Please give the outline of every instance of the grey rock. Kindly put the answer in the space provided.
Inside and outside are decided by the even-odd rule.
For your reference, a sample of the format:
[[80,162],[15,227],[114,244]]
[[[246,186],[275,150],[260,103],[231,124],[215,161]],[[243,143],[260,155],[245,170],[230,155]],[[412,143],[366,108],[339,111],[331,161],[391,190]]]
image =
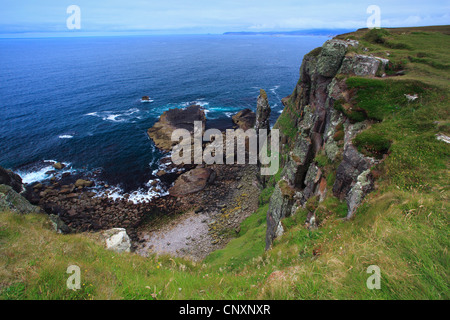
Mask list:
[[386,66],[389,60],[371,56],[357,54],[350,56],[346,56],[343,61],[338,73],[360,76],[375,76],[378,72],[383,73]]
[[266,244],[266,250],[269,249],[274,239],[279,236],[283,233],[283,229],[281,224],[281,220],[286,217],[290,215],[292,206],[294,204],[294,200],[287,197],[282,193],[281,189],[277,185],[275,188],[270,200],[269,208],[267,214],[267,221]]
[[7,170],[2,167],[0,167],[0,184],[11,186],[14,190],[15,191],[19,193],[23,191],[22,181],[21,177],[17,174],[11,171],[12,170]]
[[9,210],[22,214],[35,213],[40,213],[41,211],[39,207],[33,205],[21,195],[14,190],[11,186],[4,185],[0,185],[0,211]]
[[324,45],[322,46],[322,50],[317,61],[317,73],[322,76],[330,78],[335,76],[340,67],[348,48],[348,44],[346,41],[338,40],[333,39],[333,40],[326,41]]
[[118,253],[127,252],[131,252],[131,241],[124,228],[113,228],[103,232],[103,236],[105,237],[105,241],[107,249],[114,251]]
[[346,219],[351,219],[364,198],[366,194],[373,190],[374,186],[373,180],[370,174],[370,170],[369,169],[362,172],[357,178],[356,184],[352,187],[347,196],[348,213]]
[[333,186],[333,194],[337,197],[342,200],[347,196],[347,194],[356,182],[359,175],[364,171],[368,169],[373,165],[374,161],[372,158],[368,158],[359,153],[353,145],[349,143],[344,150],[343,159],[337,170],[336,175],[336,180]]
[[309,164],[312,159],[314,155],[313,153],[311,140],[306,135],[301,135],[297,140],[295,145],[292,151],[289,156],[289,161],[283,170],[282,174],[291,185],[297,186],[304,187],[304,181]]
[[266,92],[262,89],[261,90],[257,100],[256,119],[255,129],[257,130],[262,129],[270,129],[270,125],[269,120],[271,112],[271,109],[268,100]]

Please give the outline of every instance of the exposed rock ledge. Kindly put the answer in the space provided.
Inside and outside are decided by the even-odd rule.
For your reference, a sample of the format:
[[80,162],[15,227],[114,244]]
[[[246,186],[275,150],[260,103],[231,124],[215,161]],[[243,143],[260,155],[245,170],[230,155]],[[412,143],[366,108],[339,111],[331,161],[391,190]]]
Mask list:
[[7,170],[1,167],[0,168],[0,184],[11,186],[13,190],[19,193],[22,192],[22,180],[20,176],[10,170]]
[[[266,249],[270,249],[273,239],[283,234],[282,219],[296,212],[298,207],[307,207],[307,201],[314,196],[321,202],[330,191],[341,200],[346,200],[348,205],[347,219],[351,218],[367,193],[374,189],[370,168],[380,161],[360,154],[352,143],[352,139],[368,125],[367,121],[353,124],[342,114],[334,108],[334,101],[339,100],[348,102],[350,95],[346,87],[345,77],[354,75],[372,77],[383,74],[388,60],[366,55],[357,55],[347,49],[358,46],[358,42],[333,39],[325,42],[323,46],[312,51],[304,57],[300,70],[300,79],[292,95],[282,100],[285,107],[280,118],[292,119],[291,129],[296,129],[295,135],[280,137],[288,150],[283,150],[289,155],[282,165],[281,181],[276,186],[271,198],[267,218]],[[332,188],[328,187],[327,177],[315,161],[317,154],[326,155],[330,162],[340,161],[336,174],[336,179]],[[312,209],[308,214],[308,225],[316,225],[315,213]],[[284,127],[278,121],[274,128]],[[342,138],[336,139],[338,132]]]
[[155,125],[147,131],[148,135],[154,142],[158,148],[168,152],[171,151],[172,147],[178,143],[171,140],[172,132],[177,129],[185,129],[192,133],[194,130],[194,121],[202,121],[203,125],[203,131],[205,128],[206,115],[201,106],[197,105],[192,105],[184,109],[171,109],[163,113],[160,117],[159,121],[155,123]]

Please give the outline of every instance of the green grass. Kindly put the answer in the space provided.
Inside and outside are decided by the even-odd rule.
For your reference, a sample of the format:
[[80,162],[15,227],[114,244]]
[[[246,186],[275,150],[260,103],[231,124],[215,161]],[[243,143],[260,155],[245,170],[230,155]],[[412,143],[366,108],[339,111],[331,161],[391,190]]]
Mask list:
[[391,145],[391,141],[386,138],[382,133],[377,132],[374,130],[369,130],[361,133],[353,140],[354,145],[357,147],[358,151],[368,156],[374,157],[378,159],[382,159],[383,155],[387,153]]
[[259,202],[260,206],[262,206],[270,202],[270,198],[274,190],[274,187],[272,186],[268,186],[262,190],[259,196]]
[[[356,136],[354,142],[360,151],[370,156],[380,158],[389,151],[389,156],[383,163],[381,167],[385,170],[384,179],[402,188],[418,187],[435,178],[438,171],[446,170],[448,164],[449,146],[437,140],[435,135],[440,132],[442,127],[437,126],[438,122],[449,118],[449,111],[447,101],[448,95],[445,90],[415,81],[411,84],[410,80],[402,81],[370,80],[374,81],[385,82],[389,89],[384,93],[378,90],[378,87],[363,87],[357,94],[358,105],[378,115],[383,121],[372,125],[369,129]],[[419,92],[419,101],[409,103],[403,102],[399,98],[411,86],[415,87],[413,92]],[[378,98],[369,101],[370,92]]]
[[[450,75],[448,71],[448,53],[450,49],[450,26],[442,26],[440,27],[418,27],[415,32],[412,28],[383,29],[379,30],[374,29],[369,32],[366,30],[359,30],[352,34],[354,39],[360,41],[361,45],[353,51],[362,54],[370,54],[391,60],[386,74],[391,75],[400,70],[404,70],[407,75],[393,78],[397,80],[417,80],[435,86],[439,86],[448,90],[450,82]],[[337,36],[340,38],[345,39],[347,35]],[[368,48],[368,52],[362,49]],[[381,38],[381,40],[373,40]]]
[[258,209],[258,211],[244,221],[241,225],[239,236],[230,242],[225,249],[215,251],[206,258],[205,262],[216,266],[233,270],[237,268],[241,268],[252,259],[262,255],[264,253],[266,225],[266,215],[268,208],[268,203]]
[[[364,111],[361,120],[370,119],[380,121],[384,120],[385,118],[402,109],[417,105],[426,102],[432,89],[418,81],[401,81],[385,80],[350,77],[346,82],[349,88],[357,89],[357,95],[352,99],[352,103],[360,109]],[[418,94],[420,97],[419,101],[409,102],[403,94]],[[375,95],[378,98],[374,99]]]
[[328,165],[330,161],[326,155],[322,153],[318,153],[314,159],[314,161],[319,168],[322,168]]
[[283,112],[280,116],[277,121],[277,128],[280,128],[282,134],[292,139],[297,135],[298,131],[296,127],[296,125],[295,118],[289,115],[288,112]]

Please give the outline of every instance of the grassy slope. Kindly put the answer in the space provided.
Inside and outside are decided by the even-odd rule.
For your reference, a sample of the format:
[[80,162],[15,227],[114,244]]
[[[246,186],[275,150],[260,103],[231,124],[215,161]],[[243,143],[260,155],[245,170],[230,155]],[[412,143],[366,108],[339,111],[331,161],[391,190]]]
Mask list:
[[[283,222],[287,232],[276,241],[271,251],[264,253],[265,219],[269,189],[263,192],[261,208],[243,223],[239,237],[231,241],[227,247],[212,254],[202,264],[166,257],[143,258],[133,254],[116,254],[103,249],[95,235],[57,235],[52,232],[45,216],[39,215],[20,216],[10,213],[0,213],[0,298],[13,299],[253,299],[449,299],[449,221],[448,217],[449,145],[435,139],[435,134],[439,132],[449,134],[448,94],[449,74],[446,64],[449,60],[449,36],[427,30],[412,30],[404,29],[400,32],[389,30],[390,34],[384,36],[388,43],[373,43],[361,40],[371,51],[382,56],[389,52],[389,58],[397,65],[405,65],[407,75],[382,80],[351,78],[347,83],[359,90],[355,100],[359,107],[372,111],[384,121],[374,123],[360,139],[361,150],[369,153],[379,137],[390,142],[389,157],[373,172],[378,175],[377,190],[369,195],[352,221],[344,223],[341,219],[345,214],[345,207],[330,196],[319,206],[321,226],[317,231],[309,231],[302,226],[307,212],[302,210]],[[81,267],[83,289],[75,292],[66,289],[66,268],[73,263]],[[382,274],[381,290],[368,290],[366,286],[368,265],[379,265]],[[403,93],[417,93],[410,90],[418,91],[420,98],[416,102],[406,103]],[[364,30],[350,36],[358,38],[364,37]],[[413,59],[418,56],[427,61]]]

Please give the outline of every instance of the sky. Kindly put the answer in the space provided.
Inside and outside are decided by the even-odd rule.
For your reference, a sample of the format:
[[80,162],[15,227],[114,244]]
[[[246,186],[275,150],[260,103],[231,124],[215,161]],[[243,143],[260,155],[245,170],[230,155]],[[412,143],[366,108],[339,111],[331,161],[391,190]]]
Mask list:
[[[377,5],[380,9],[381,27],[396,27],[438,25],[450,24],[450,0],[343,0],[339,1],[319,0],[157,0],[0,0],[0,34],[60,33],[67,36],[84,33],[106,34],[123,33],[174,34],[188,34],[221,33],[229,31],[287,31],[307,29],[355,29],[367,26],[367,20],[371,14],[366,12],[369,5]],[[80,9],[80,29],[68,29],[66,21],[72,15],[67,13],[69,5],[77,5]]]

